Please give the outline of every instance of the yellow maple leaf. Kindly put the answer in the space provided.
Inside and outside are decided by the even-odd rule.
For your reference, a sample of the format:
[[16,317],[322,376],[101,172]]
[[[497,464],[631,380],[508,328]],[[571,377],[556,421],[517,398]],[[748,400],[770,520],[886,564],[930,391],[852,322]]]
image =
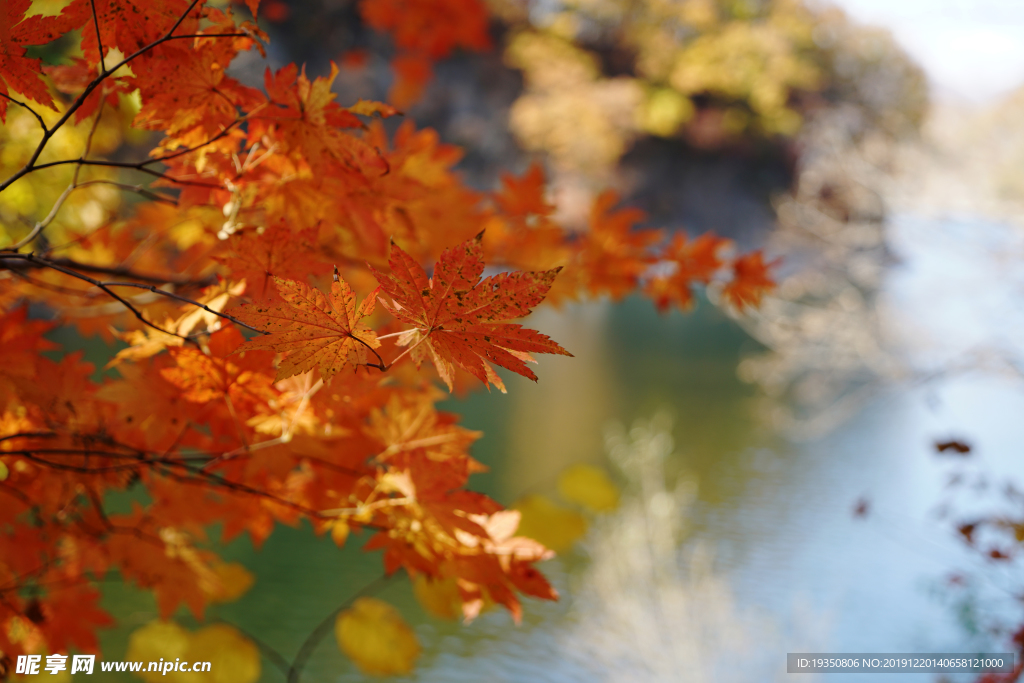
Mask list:
[[378,599],[363,597],[355,601],[351,607],[340,614],[335,622],[335,632],[339,648],[365,673],[375,675],[409,674],[422,649],[415,634],[394,607]]
[[591,465],[577,464],[566,469],[560,476],[558,482],[558,489],[560,494],[565,500],[576,503],[593,512],[603,512],[615,509],[619,502],[619,490],[603,469]]
[[574,543],[586,533],[588,523],[578,512],[560,506],[543,496],[535,494],[521,499],[512,507],[522,514],[516,534],[537,541],[547,548],[557,552],[563,552],[571,548]]

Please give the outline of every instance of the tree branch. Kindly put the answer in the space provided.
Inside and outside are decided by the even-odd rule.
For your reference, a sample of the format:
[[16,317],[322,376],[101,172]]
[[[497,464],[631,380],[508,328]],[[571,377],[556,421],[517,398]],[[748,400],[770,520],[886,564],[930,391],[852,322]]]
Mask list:
[[[171,182],[182,185],[215,188],[220,188],[220,185],[180,179],[162,172],[146,167],[147,164],[159,162],[177,155],[167,155],[169,156],[138,162],[121,162],[104,160],[68,159],[36,165],[32,170],[39,170],[64,165],[76,164],[86,166],[95,166],[135,170]],[[217,137],[213,138],[202,145],[187,150],[181,153],[183,154],[195,151],[224,135],[220,133]]]
[[4,254],[3,259],[12,259],[16,258],[38,263],[42,266],[61,272],[70,276],[87,282],[99,288],[111,297],[118,301],[133,313],[135,317],[148,326],[166,334],[180,338],[191,343],[196,343],[194,339],[164,329],[145,318],[142,313],[130,302],[109,288],[115,286],[134,286],[202,307],[214,312],[204,305],[157,288],[151,285],[143,285],[135,283],[121,283],[115,282],[105,283],[73,270],[39,257],[32,253],[27,254]]
[[98,50],[100,60],[101,72],[106,72],[104,54],[104,50],[100,30],[96,7],[95,0],[90,0],[91,10],[96,34]]
[[115,287],[128,287],[142,289],[187,304],[195,306],[247,329],[262,334],[267,334],[263,330],[250,326],[234,317],[215,310],[202,303],[159,288],[153,285],[134,282],[100,281],[57,263],[52,260],[37,256],[33,252],[24,254],[0,254],[0,260],[11,259],[24,260],[36,264],[40,267],[53,269],[89,283],[101,289],[109,295],[122,303],[147,325],[164,333],[189,341],[194,341],[192,338],[165,330],[145,319],[140,312],[122,297],[113,292],[110,288]]
[[[112,267],[89,264],[66,258],[44,258],[27,259],[28,254],[12,254],[0,253],[0,265],[5,260],[15,260],[24,261],[24,270],[31,270],[48,268],[50,263],[83,272],[123,277],[138,281],[160,285],[167,284],[178,286],[191,286],[200,287],[212,284],[213,278],[206,278],[198,280],[178,277],[141,273],[125,267]],[[1,266],[9,270],[19,270],[13,266],[9,264]]]

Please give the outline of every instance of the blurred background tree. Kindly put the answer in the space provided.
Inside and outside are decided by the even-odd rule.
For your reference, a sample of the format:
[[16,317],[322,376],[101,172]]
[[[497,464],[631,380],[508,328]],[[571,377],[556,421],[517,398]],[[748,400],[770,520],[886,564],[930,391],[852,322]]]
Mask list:
[[751,239],[771,228],[770,196],[792,188],[805,147],[800,135],[821,113],[843,109],[845,130],[857,139],[879,133],[889,140],[915,134],[928,103],[925,76],[884,30],[858,25],[836,8],[817,9],[796,0],[732,1],[727,0],[534,2],[523,0],[493,0],[479,9],[488,20],[448,30],[448,40],[424,45],[397,30],[392,40],[372,28],[389,28],[388,11],[422,12],[424,33],[463,11],[465,2],[365,0],[361,2],[297,0],[268,23],[272,61],[307,61],[315,71],[334,58],[344,67],[335,87],[346,97],[383,98],[397,94],[412,118],[466,149],[460,166],[473,184],[486,189],[495,185],[500,168],[526,168],[532,155],[540,155],[548,166],[561,218],[582,227],[593,195],[609,183],[622,189],[626,200],[645,209],[656,224],[685,224],[692,232],[714,228]]

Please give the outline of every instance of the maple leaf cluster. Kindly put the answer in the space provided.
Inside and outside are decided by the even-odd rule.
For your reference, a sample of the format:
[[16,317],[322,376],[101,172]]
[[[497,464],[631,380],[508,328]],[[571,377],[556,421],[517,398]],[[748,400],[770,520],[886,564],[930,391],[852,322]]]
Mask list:
[[[534,565],[553,553],[535,540],[515,535],[521,514],[466,488],[470,475],[484,468],[469,453],[479,435],[436,406],[445,396],[434,380],[460,392],[475,380],[506,391],[497,367],[535,380],[534,354],[571,355],[550,338],[517,322],[543,301],[646,292],[661,309],[691,306],[695,285],[716,287],[736,307],[756,305],[773,284],[761,253],[733,256],[726,241],[708,234],[693,241],[636,226],[644,217],[606,192],[595,203],[589,232],[573,233],[555,223],[539,166],[488,194],[467,188],[454,170],[461,152],[405,121],[390,138],[379,120],[399,113],[390,104],[362,101],[342,107],[331,90],[337,71],[312,79],[296,64],[266,72],[262,89],[242,84],[227,72],[234,57],[266,41],[256,24],[199,0],[73,0],[58,16],[28,15],[29,0],[7,0],[0,38],[0,119],[37,130],[34,152],[5,172],[0,193],[28,187],[41,175],[74,167],[73,180],[49,213],[1,233],[0,272],[0,645],[1,655],[97,649],[95,630],[112,622],[97,605],[97,582],[112,571],[155,594],[164,619],[184,604],[198,617],[212,603],[239,597],[245,569],[222,562],[211,549],[205,530],[219,522],[225,542],[245,532],[259,546],[277,525],[307,521],[342,546],[353,532],[373,533],[365,549],[382,551],[385,571],[455,586],[455,598],[466,619],[497,602],[519,619],[521,594],[551,600],[556,594]],[[435,3],[366,0],[364,11],[405,49],[439,58],[458,45],[482,46],[486,23],[473,3],[445,3],[455,20],[436,29]],[[132,211],[90,227],[47,230],[67,196],[89,185],[139,195]],[[140,103],[132,125],[162,135],[147,159],[110,161],[90,153],[100,124],[129,114],[135,92]],[[57,362],[43,354],[56,348],[44,335],[60,323],[125,344],[107,364],[117,375],[101,380],[78,353]],[[80,31],[82,57],[46,70],[24,48]],[[129,513],[108,513],[107,496],[118,491],[145,492]],[[85,148],[61,153],[60,133],[84,125]],[[28,319],[29,303],[49,311],[57,323]]]

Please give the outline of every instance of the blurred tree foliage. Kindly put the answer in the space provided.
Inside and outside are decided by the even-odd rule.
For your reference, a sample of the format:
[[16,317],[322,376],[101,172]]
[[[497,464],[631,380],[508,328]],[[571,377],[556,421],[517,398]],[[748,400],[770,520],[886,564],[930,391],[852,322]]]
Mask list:
[[874,128],[896,137],[918,127],[928,99],[924,76],[884,30],[855,25],[838,9],[815,10],[796,0],[559,0],[549,1],[490,0],[492,11],[510,27],[504,55],[508,64],[524,72],[525,90],[511,108],[511,125],[521,144],[529,150],[547,152],[557,167],[572,171],[592,171],[613,166],[638,136],[680,137],[699,149],[722,149],[754,139],[791,139],[815,111],[835,104],[852,104],[859,113],[862,128]]
[[[76,167],[67,164],[48,174],[38,174],[15,182],[0,195],[0,224],[13,227],[26,235],[36,222],[50,219],[49,228],[53,234],[64,237],[69,233],[94,229],[108,220],[116,211],[122,198],[118,190],[107,183],[88,184],[97,180],[111,181],[115,175],[110,169],[98,167]],[[52,142],[40,156],[39,163],[45,163],[79,154],[83,148],[91,130],[96,127],[91,139],[91,151],[98,155],[108,154],[120,146],[122,139],[121,115],[111,111],[95,123],[88,121],[62,127],[54,134]],[[24,166],[35,151],[40,138],[39,124],[32,114],[20,106],[9,110],[7,124],[0,128],[0,175],[6,178]],[[51,211],[74,177],[84,189],[68,195],[65,206],[71,209],[49,217]],[[44,109],[40,112],[46,125],[52,125],[61,117],[61,113]],[[0,246],[7,246],[7,235],[0,239]]]

